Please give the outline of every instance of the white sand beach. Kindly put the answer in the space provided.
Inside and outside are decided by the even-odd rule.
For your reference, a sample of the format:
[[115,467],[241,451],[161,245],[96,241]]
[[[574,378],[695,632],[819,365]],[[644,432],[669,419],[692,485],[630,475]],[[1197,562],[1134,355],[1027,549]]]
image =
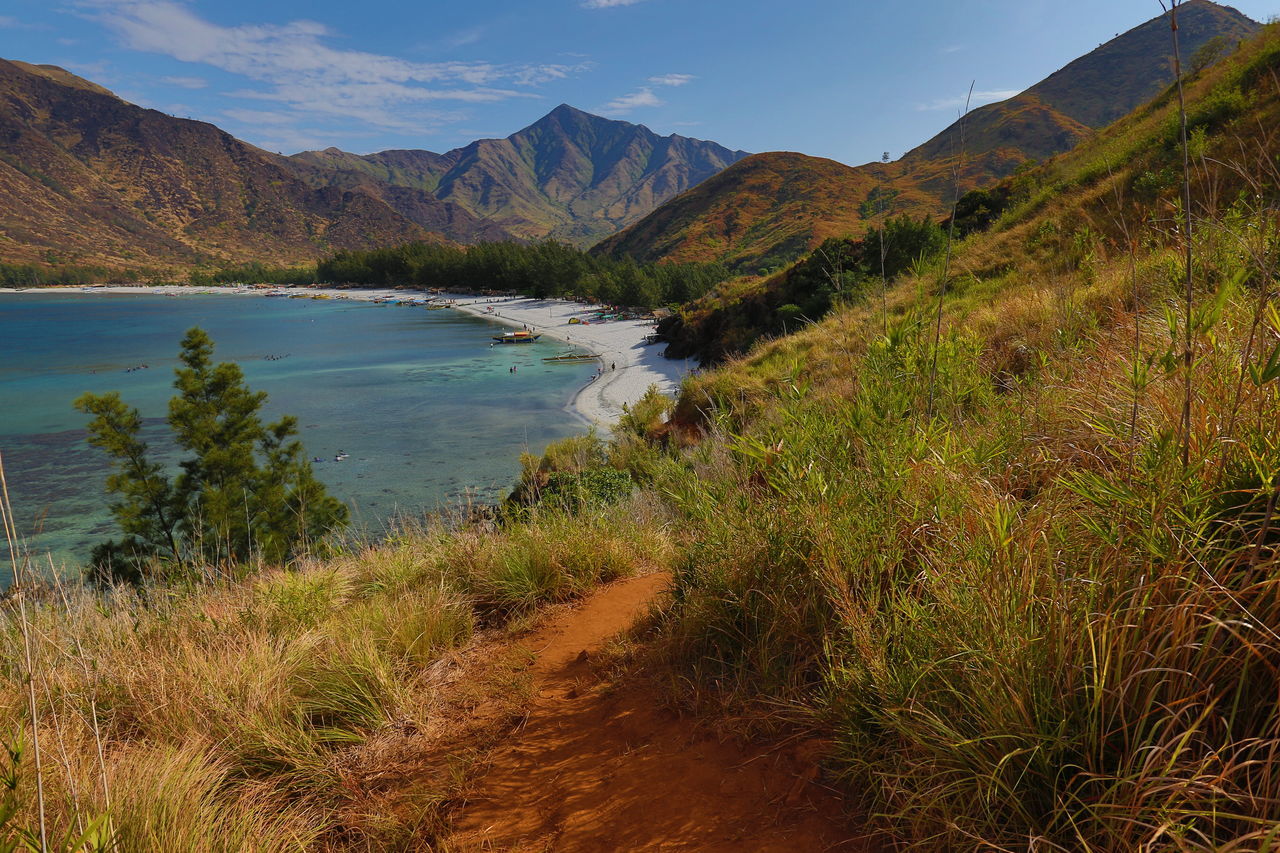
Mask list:
[[[623,413],[623,406],[638,401],[653,384],[664,393],[673,394],[690,366],[684,361],[671,361],[662,357],[663,344],[647,345],[644,338],[654,330],[645,321],[612,321],[570,324],[570,318],[587,318],[599,308],[569,301],[520,297],[488,297],[469,294],[440,294],[454,309],[515,328],[527,328],[598,355],[603,372],[579,390],[569,408],[589,424],[607,432]],[[90,287],[34,288],[23,290],[0,290],[0,294],[7,292],[42,292],[155,293],[176,295],[206,293],[260,297],[269,291],[246,286],[197,287],[174,285],[149,286],[114,285]],[[356,289],[288,288],[290,294],[370,301],[381,299],[426,299],[434,294],[408,289]]]
[[572,344],[600,356],[601,374],[578,392],[570,406],[590,423],[606,430],[622,415],[623,405],[636,402],[655,384],[662,393],[674,393],[687,369],[685,361],[669,361],[661,356],[663,344],[647,345],[644,340],[653,330],[651,324],[641,321],[610,321],[586,324],[570,324],[570,318],[585,317],[594,312],[593,307],[572,302],[526,298],[494,299],[454,295],[458,309],[517,327],[525,327]]

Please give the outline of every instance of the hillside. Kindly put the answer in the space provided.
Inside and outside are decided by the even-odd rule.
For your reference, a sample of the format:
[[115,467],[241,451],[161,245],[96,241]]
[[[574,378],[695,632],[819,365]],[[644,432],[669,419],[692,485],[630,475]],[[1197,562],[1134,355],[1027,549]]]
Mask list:
[[293,160],[347,174],[358,173],[394,186],[426,191],[522,239],[552,238],[586,246],[651,212],[663,202],[710,177],[746,155],[714,143],[675,135],[659,136],[644,126],[602,118],[562,104],[532,125],[502,139],[483,139],[444,154],[407,150],[355,155],[333,149],[295,154]]
[[[794,159],[788,160],[787,180],[794,186],[780,205],[752,179],[758,171],[774,169],[773,155],[724,177],[714,185],[675,199],[626,230],[599,243],[595,252],[646,259],[717,260],[749,273],[798,256],[831,235],[858,234],[880,209],[869,197],[874,188],[892,198],[887,213],[942,216],[949,210],[957,170],[964,190],[1007,176],[1027,160],[1041,160],[1072,148],[1077,142],[1161,92],[1172,80],[1167,18],[1158,17],[1114,38],[1011,99],[978,108],[963,120],[964,143],[961,155],[959,120],[894,163],[849,167],[816,158],[808,160],[812,175]],[[1222,37],[1230,47],[1259,26],[1232,8],[1203,0],[1191,0],[1179,11],[1181,48],[1188,57],[1213,38]],[[728,221],[725,213],[737,209],[751,212]]]
[[439,200],[429,189],[382,179],[361,168],[348,168],[343,160],[337,159],[329,166],[318,160],[314,163],[273,154],[275,162],[317,191],[358,192],[381,201],[389,208],[410,222],[456,243],[471,244],[487,241],[512,240],[514,236],[495,223],[476,216],[454,203]]
[[942,258],[792,334],[769,341],[686,384],[670,421],[653,426],[655,439],[698,450],[668,453],[686,467],[652,487],[688,513],[696,540],[677,580],[663,635],[699,692],[715,684],[719,701],[767,716],[802,705],[816,737],[832,739],[835,768],[853,801],[879,815],[888,848],[918,850],[1261,851],[1274,836],[1280,777],[1271,755],[1280,745],[1280,714],[1271,698],[1280,682],[1280,538],[1277,534],[1280,396],[1280,314],[1276,310],[1280,28],[1274,27],[1188,87],[1189,117],[1205,156],[1193,177],[1192,294],[1185,292],[1183,230],[1172,221],[1181,187],[1176,98],[1145,107],[1026,177],[1039,188],[983,232],[957,245],[948,270]]
[[310,187],[275,162],[276,157],[237,140],[210,124],[177,118],[129,104],[100,87],[57,68],[0,61],[0,258],[8,262],[99,263],[118,268],[228,263],[237,261],[300,262],[314,259],[327,251],[433,238],[427,230],[402,216],[375,195],[356,189]]

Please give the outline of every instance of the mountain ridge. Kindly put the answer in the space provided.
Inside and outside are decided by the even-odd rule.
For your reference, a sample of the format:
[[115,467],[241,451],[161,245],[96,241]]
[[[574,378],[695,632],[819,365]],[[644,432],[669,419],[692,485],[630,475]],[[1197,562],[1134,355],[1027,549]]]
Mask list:
[[643,125],[597,116],[562,103],[536,122],[503,138],[480,139],[442,154],[424,150],[396,149],[359,156],[336,149],[302,152],[292,158],[313,165],[366,173],[388,183],[430,191],[440,200],[452,203],[522,239],[555,238],[586,245],[642,217],[662,203],[748,155],[745,151],[729,149],[717,143],[673,134],[663,137]]
[[402,217],[372,195],[336,187],[308,187],[272,159],[276,156],[236,139],[212,124],[176,117],[128,103],[107,90],[53,66],[35,66],[0,60],[0,257],[9,262],[96,263],[117,268],[202,265],[258,260],[288,263],[306,261],[335,248],[364,248],[388,242],[442,239]]
[[[593,252],[643,261],[719,261],[747,273],[791,260],[829,236],[860,233],[881,211],[868,194],[876,189],[893,198],[885,213],[940,216],[948,212],[958,171],[962,190],[989,184],[1009,175],[1027,160],[1042,160],[1067,150],[1100,128],[1154,97],[1174,79],[1161,50],[1168,51],[1168,22],[1163,14],[1140,24],[1062,67],[1011,99],[979,107],[892,162],[832,169],[824,164],[808,176],[793,170],[795,192],[787,205],[769,206],[768,199],[735,192],[731,180],[743,174],[767,172],[776,165],[767,158],[778,152],[759,154],[733,165],[714,187],[723,189],[725,197],[714,196],[705,185],[673,199],[643,219],[595,245]],[[1261,26],[1233,8],[1204,0],[1188,0],[1178,11],[1183,55],[1190,56],[1212,38],[1239,39],[1257,31]],[[733,209],[759,211],[754,221],[739,224],[737,239],[725,226],[724,216]],[[833,204],[826,183],[832,182],[863,192],[854,205],[842,196]]]
[[359,156],[333,148],[285,157],[239,140],[210,123],[176,117],[127,102],[109,90],[57,66],[0,59],[0,260],[11,263],[95,265],[118,270],[221,266],[254,261],[281,264],[310,262],[336,249],[364,249],[415,241],[468,243],[553,237],[587,245],[745,155],[711,142],[659,136],[643,126],[597,117],[563,104],[537,122],[500,140],[480,140],[445,154],[406,149]]

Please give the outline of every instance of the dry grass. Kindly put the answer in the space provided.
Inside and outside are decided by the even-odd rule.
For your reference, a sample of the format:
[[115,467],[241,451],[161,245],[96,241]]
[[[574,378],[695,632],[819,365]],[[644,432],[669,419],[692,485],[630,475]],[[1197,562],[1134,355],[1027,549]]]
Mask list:
[[[541,512],[498,531],[422,527],[384,545],[227,585],[97,593],[81,588],[48,589],[43,603],[28,610],[42,767],[37,775],[28,747],[11,801],[18,811],[4,828],[11,835],[40,821],[33,783],[42,781],[51,839],[73,834],[94,816],[107,815],[105,850],[428,849],[484,750],[517,718],[525,695],[524,659],[471,640],[478,627],[530,612],[541,602],[570,600],[597,582],[659,565],[672,553],[670,543],[650,512],[621,507],[580,518]],[[0,670],[0,714],[32,732],[22,665]],[[0,655],[20,662],[23,637],[17,613],[7,608],[0,623]]]

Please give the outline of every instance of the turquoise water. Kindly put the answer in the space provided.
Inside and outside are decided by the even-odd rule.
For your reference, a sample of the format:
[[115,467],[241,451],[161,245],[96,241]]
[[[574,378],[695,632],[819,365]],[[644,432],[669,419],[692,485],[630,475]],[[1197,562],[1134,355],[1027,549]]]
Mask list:
[[[467,493],[484,500],[502,495],[516,479],[521,451],[540,453],[549,442],[581,430],[581,421],[564,407],[590,375],[588,366],[545,365],[540,359],[564,350],[561,344],[545,339],[531,345],[489,347],[490,335],[503,328],[453,311],[367,303],[217,294],[176,296],[86,293],[0,294],[0,444],[15,516],[32,552],[52,555],[57,565],[82,563],[92,545],[115,534],[102,486],[108,470],[105,455],[85,443],[87,418],[71,408],[80,393],[117,391],[146,418],[145,438],[171,463],[164,420],[181,336],[191,326],[202,326],[216,342],[215,360],[239,362],[252,389],[269,393],[265,417],[298,416],[302,441],[320,479],[349,506],[358,525],[376,535],[395,516],[430,511]],[[0,565],[0,587],[8,581],[8,565]]]

